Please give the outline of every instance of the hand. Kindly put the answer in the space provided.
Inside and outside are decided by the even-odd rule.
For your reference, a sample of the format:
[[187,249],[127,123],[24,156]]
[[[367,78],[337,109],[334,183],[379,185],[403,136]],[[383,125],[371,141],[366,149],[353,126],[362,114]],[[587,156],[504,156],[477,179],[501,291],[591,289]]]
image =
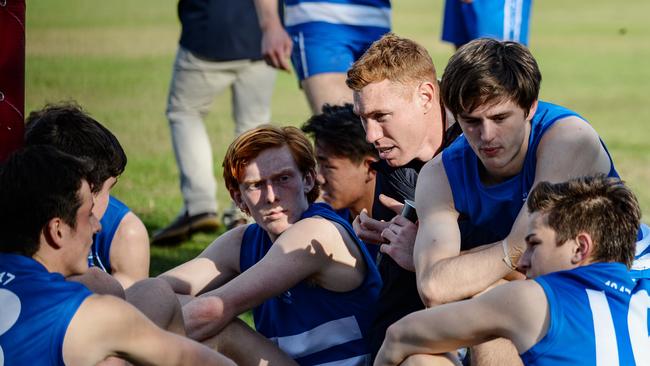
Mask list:
[[186,332],[188,337],[197,341],[202,341],[214,336],[221,330],[223,321],[223,312],[224,314],[223,302],[218,297],[211,296],[197,298],[185,304],[182,309],[183,316]]
[[380,251],[388,255],[401,267],[411,272],[415,271],[414,265],[413,252],[418,226],[407,219],[398,215],[391,220],[389,226],[381,232],[381,236],[389,242],[380,246]]
[[369,216],[366,209],[363,209],[353,222],[353,228],[358,237],[367,244],[383,244],[385,241],[381,234],[390,224],[390,223],[373,219]]
[[262,41],[262,54],[267,64],[277,69],[283,70],[291,73],[291,69],[289,61],[288,62],[292,49],[292,40],[281,25],[275,25],[264,31]]
[[382,204],[393,211],[397,214],[389,223],[389,224],[381,233],[381,237],[385,239],[388,243],[381,246],[380,251],[388,255],[401,267],[409,271],[415,272],[413,256],[413,250],[418,226],[400,215],[403,208],[404,204],[386,195],[380,194],[379,199]]

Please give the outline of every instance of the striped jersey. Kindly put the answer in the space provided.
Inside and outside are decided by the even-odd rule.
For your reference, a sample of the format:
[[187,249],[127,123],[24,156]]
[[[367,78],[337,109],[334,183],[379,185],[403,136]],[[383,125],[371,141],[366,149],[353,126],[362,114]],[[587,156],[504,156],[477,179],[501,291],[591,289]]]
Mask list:
[[560,366],[577,365],[610,366],[642,366],[650,365],[650,345],[648,315],[650,308],[650,280],[642,279],[635,282],[625,266],[620,263],[597,263],[590,265],[544,275],[535,279],[542,287],[548,300],[550,318],[547,333],[539,342],[521,355],[523,363],[530,366]]
[[[344,227],[350,236],[356,240],[366,262],[366,275],[362,284],[352,291],[344,292],[334,292],[312,284],[304,280],[278,296],[266,300],[254,310],[254,319],[257,330],[275,343],[292,358],[301,365],[365,366],[369,364],[370,358],[367,341],[369,327],[374,317],[374,311],[381,286],[381,279],[373,261],[361,241],[357,238],[348,222],[335,213],[329,206],[323,203],[315,203],[302,215],[301,219],[316,216],[335,222]],[[273,244],[265,231],[258,224],[252,224],[246,229],[242,242],[240,257],[240,268],[243,272],[261,260]]]

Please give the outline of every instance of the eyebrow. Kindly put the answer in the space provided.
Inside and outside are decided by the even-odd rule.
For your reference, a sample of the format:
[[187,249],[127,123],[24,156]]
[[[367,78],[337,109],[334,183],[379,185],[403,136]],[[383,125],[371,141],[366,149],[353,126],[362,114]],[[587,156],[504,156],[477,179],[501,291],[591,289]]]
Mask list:
[[263,177],[259,179],[255,180],[246,180],[240,183],[243,184],[250,184],[259,182],[263,181],[267,179],[271,179],[281,175],[284,175],[293,173],[293,169],[288,167],[287,167],[267,177]]

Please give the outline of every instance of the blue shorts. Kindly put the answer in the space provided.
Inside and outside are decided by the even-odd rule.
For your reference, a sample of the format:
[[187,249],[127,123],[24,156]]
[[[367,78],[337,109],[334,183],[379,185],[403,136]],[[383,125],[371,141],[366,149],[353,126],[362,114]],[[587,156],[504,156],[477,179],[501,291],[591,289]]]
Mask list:
[[443,23],[442,40],[452,43],[458,47],[474,39],[486,37],[501,40],[518,42],[527,46],[529,35],[529,28],[532,0],[475,0],[470,3],[464,3],[459,0],[446,0]]
[[293,41],[293,48],[291,59],[299,81],[321,73],[345,73],[358,58],[368,49],[371,44],[389,30],[385,28],[375,27],[359,27],[346,25],[322,23],[309,23],[296,27],[286,28]]

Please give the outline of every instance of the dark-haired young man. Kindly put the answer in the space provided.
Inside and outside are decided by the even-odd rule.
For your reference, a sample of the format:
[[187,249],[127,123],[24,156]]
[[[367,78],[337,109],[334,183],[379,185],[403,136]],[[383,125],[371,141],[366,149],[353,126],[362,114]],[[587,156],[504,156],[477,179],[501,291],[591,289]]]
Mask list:
[[[478,294],[513,272],[525,244],[524,239],[528,213],[523,206],[531,189],[540,181],[561,182],[573,177],[597,174],[619,177],[610,156],[595,130],[578,114],[560,106],[538,100],[541,75],[535,59],[527,49],[518,43],[479,39],[465,45],[451,58],[442,77],[441,88],[444,105],[452,112],[463,132],[442,154],[425,165],[418,180],[416,198],[420,223],[413,255],[419,292],[426,305],[432,306],[465,299]],[[649,238],[642,239],[647,227],[641,226],[637,251],[640,259],[650,253]],[[649,276],[649,267],[638,261],[632,266],[636,276]],[[488,360],[480,364],[497,364],[501,362]]]
[[525,365],[551,366],[578,365],[650,365],[650,354],[648,312],[650,308],[650,280],[644,278],[636,281],[629,270],[634,258],[641,213],[635,196],[620,180],[602,176],[578,178],[562,183],[540,182],[531,192],[527,200],[528,228],[525,239],[526,249],[519,261],[519,268],[532,280],[511,282],[497,287],[474,299],[437,306],[405,317],[390,328],[375,365],[382,366],[404,364],[451,364],[450,360],[434,355],[499,337],[509,338],[513,342]]
[[[224,159],[224,180],[232,198],[239,208],[253,217],[256,223],[231,229],[218,238],[196,258],[162,275],[178,293],[194,297],[182,308],[189,337],[216,346],[218,350],[242,365],[255,364],[262,358],[279,357],[278,365],[293,365],[292,359],[302,365],[366,365],[369,358],[367,340],[381,281],[374,262],[348,222],[323,203],[314,203],[320,192],[315,177],[316,163],[311,143],[301,131],[294,127],[276,127],[267,125],[245,132],[230,145]],[[231,327],[239,327],[236,316],[253,308],[257,334],[249,329],[233,333]]]
[[318,166],[317,180],[321,187],[323,199],[336,210],[349,210],[350,221],[356,217],[364,208],[370,211],[374,199],[375,179],[376,173],[372,166],[378,159],[378,154],[373,145],[366,142],[364,129],[357,115],[355,115],[351,104],[339,106],[325,104],[322,109],[322,113],[311,117],[302,127],[303,131],[314,138],[315,149]]
[[141,220],[124,204],[109,194],[126,167],[127,159],[124,150],[117,139],[112,133],[75,104],[62,103],[47,106],[31,113],[26,120],[25,146],[49,145],[69,154],[89,159],[93,164],[93,170],[89,182],[96,201],[94,208],[95,216],[99,218],[103,228],[95,235],[88,259],[91,266],[97,267],[110,274],[126,289],[136,282],[149,277],[149,243],[147,231]]
[[[377,150],[365,140],[365,132],[358,116],[353,113],[353,105],[333,106],[325,104],[322,109],[322,113],[311,117],[302,127],[303,132],[310,134],[314,138],[315,150],[318,165],[316,178],[321,188],[323,200],[332,206],[337,212],[351,223],[363,210],[367,212],[372,210],[375,193],[376,171],[373,165],[379,160]],[[377,257],[379,246],[371,243],[367,247],[373,258]]]
[[113,296],[94,295],[81,284],[64,280],[69,276],[83,273],[88,269],[87,254],[93,240],[93,236],[101,227],[94,213],[94,197],[88,182],[93,179],[91,165],[85,160],[78,159],[49,146],[33,146],[17,152],[0,168],[0,279],[0,363],[8,365],[94,365],[113,355],[136,364],[177,365],[187,364],[234,365],[230,360],[202,345],[160,329],[128,303]]

